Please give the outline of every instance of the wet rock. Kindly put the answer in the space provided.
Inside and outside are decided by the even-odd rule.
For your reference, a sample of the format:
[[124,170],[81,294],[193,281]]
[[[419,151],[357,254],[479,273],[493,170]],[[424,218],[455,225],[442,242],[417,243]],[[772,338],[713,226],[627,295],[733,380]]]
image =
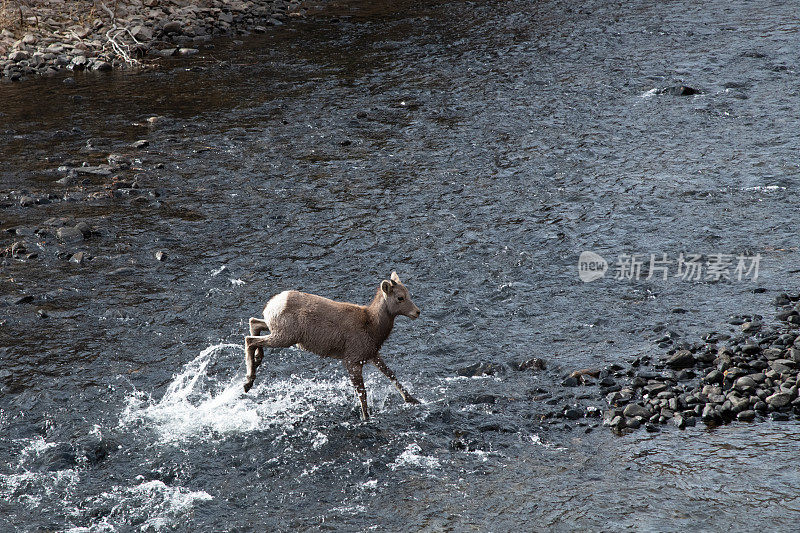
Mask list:
[[645,392],[651,396],[659,395],[658,394],[667,390],[668,386],[663,383],[655,383],[653,384],[649,384],[644,387]]
[[750,403],[749,398],[743,398],[735,395],[731,395],[728,399],[731,405],[731,409],[734,413],[738,413],[744,410],[748,407]]
[[89,225],[85,222],[82,221],[77,223],[74,227],[76,229],[80,231],[85,238],[90,236],[91,232],[91,229]]
[[488,404],[492,404],[496,403],[498,397],[494,395],[488,394],[482,394],[471,397],[468,400],[469,403],[475,405]]
[[131,267],[120,267],[109,272],[110,275],[132,275],[135,273],[135,269]]
[[659,91],[659,94],[666,94],[672,96],[692,96],[696,94],[701,94],[699,90],[689,86],[685,85],[680,85],[673,87],[665,87]]
[[626,406],[623,411],[623,415],[626,417],[636,417],[638,416],[649,419],[652,414],[650,410],[639,404],[631,403]]
[[13,303],[16,305],[20,305],[30,303],[34,301],[34,297],[31,295],[24,295],[13,299]]
[[59,170],[62,170],[74,172],[79,175],[90,175],[107,176],[111,174],[111,168],[107,165],[100,165],[96,166],[85,166],[73,168],[65,167],[59,167]]
[[747,317],[737,316],[731,316],[728,321],[729,324],[734,325],[740,326],[746,322],[747,321]]
[[608,388],[606,389],[613,387],[618,386],[615,380],[609,376],[602,378],[599,383],[601,387]]
[[583,412],[576,408],[569,408],[571,409],[567,409],[564,413],[564,417],[570,420],[579,420],[577,419],[584,417]]
[[150,41],[153,37],[152,31],[149,27],[142,25],[138,25],[133,27],[130,31],[132,36],[136,39],[140,41]]
[[784,293],[779,294],[781,295],[776,296],[774,303],[776,306],[780,306],[787,305],[791,303],[791,301],[788,294]]
[[761,350],[759,346],[755,344],[747,344],[741,347],[741,349],[743,354],[747,356],[750,356],[758,354]]
[[94,64],[94,70],[99,71],[106,72],[112,70],[112,64],[106,61],[99,61],[95,63]]
[[683,416],[679,413],[674,415],[672,419],[673,423],[676,427],[680,429],[684,429],[686,426],[686,421]]
[[165,252],[161,251],[157,251],[155,254],[155,257],[157,261],[163,261],[166,257],[166,256]]
[[742,332],[747,333],[752,333],[760,329],[762,324],[759,322],[746,322],[741,325]]
[[788,374],[792,371],[791,367],[785,364],[781,363],[777,361],[770,361],[769,365],[771,369],[779,374]]
[[716,410],[714,405],[709,403],[703,409],[702,413],[701,418],[704,423],[708,425],[713,425],[718,424],[721,420],[721,416]]
[[704,378],[704,382],[711,384],[717,384],[722,383],[724,377],[722,372],[716,369],[712,369]]
[[77,227],[61,227],[56,230],[56,234],[57,238],[64,242],[72,242],[81,241],[84,239],[84,235],[82,231]]
[[665,364],[669,367],[675,369],[689,368],[695,365],[696,362],[695,358],[689,350],[679,350],[665,361]]
[[782,392],[778,392],[766,398],[766,403],[770,406],[774,408],[781,408],[786,406],[792,401],[793,397],[788,393]]
[[181,23],[177,21],[169,21],[164,24],[161,31],[165,34],[177,34],[181,33]]
[[735,383],[736,389],[744,392],[748,392],[756,388],[756,383],[750,376],[744,376],[737,379]]
[[505,372],[505,368],[495,363],[483,362],[479,362],[458,370],[457,375],[465,377],[477,377],[487,375],[501,374]]
[[82,252],[77,252],[70,257],[69,261],[72,263],[79,264],[83,264],[86,258],[86,256],[85,252],[80,251]]
[[199,50],[194,48],[180,48],[177,53],[181,56],[188,57],[186,56],[191,56],[196,54],[200,51]]
[[26,52],[21,50],[17,50],[8,55],[8,59],[12,61],[17,62],[25,60],[29,58],[29,54]]
[[740,421],[746,422],[750,422],[754,420],[756,415],[755,411],[751,410],[745,410],[738,413],[737,418]]
[[764,356],[769,360],[774,360],[782,358],[784,351],[780,349],[774,348],[770,348],[763,351]]
[[607,403],[612,406],[622,405],[627,403],[631,400],[632,396],[631,394],[625,391],[618,391],[607,394],[606,399]]
[[574,387],[578,386],[580,382],[579,382],[578,378],[570,376],[569,376],[562,381],[562,386],[569,387]]
[[143,140],[138,140],[132,143],[130,147],[137,149],[141,149],[149,146],[149,141],[145,139],[141,139]]
[[74,70],[82,70],[86,68],[87,64],[87,59],[84,55],[79,55],[74,57],[71,61],[71,65]]

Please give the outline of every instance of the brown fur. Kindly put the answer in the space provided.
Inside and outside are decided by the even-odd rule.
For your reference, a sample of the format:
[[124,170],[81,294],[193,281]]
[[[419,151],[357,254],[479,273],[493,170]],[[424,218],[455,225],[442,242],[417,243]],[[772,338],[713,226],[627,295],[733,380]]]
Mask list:
[[[264,320],[250,318],[250,336],[245,337],[247,376],[244,388],[246,392],[252,387],[257,369],[263,359],[263,347],[282,348],[295,345],[318,355],[342,360],[359,395],[362,419],[368,419],[366,395],[362,374],[363,365],[368,362],[374,364],[398,389],[406,402],[419,403],[403,387],[379,355],[379,350],[391,333],[396,315],[404,315],[414,319],[419,316],[420,310],[411,300],[409,292],[394,271],[390,280],[382,281],[371,303],[365,306],[335,301],[315,295],[296,291],[287,291],[273,297],[264,309]],[[266,336],[260,336],[261,332],[268,329],[270,333]]]

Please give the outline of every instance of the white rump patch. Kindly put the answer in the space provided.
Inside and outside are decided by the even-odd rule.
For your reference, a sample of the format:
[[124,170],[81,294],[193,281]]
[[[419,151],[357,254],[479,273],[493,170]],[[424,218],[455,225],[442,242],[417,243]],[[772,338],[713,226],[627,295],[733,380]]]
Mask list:
[[286,307],[289,291],[285,291],[273,297],[267,304],[264,310],[264,318],[271,331],[272,329],[272,323],[275,318],[282,314]]

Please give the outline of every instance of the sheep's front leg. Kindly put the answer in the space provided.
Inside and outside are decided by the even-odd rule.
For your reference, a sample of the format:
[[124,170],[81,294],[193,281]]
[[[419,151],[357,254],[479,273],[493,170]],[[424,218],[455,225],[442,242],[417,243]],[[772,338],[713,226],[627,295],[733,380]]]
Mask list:
[[363,367],[363,363],[345,362],[345,367],[350,377],[351,381],[357,392],[360,400],[361,415],[361,419],[365,421],[369,418],[368,412],[367,397],[362,374]]
[[421,403],[409,393],[402,385],[396,377],[392,370],[389,368],[378,353],[372,360],[373,364],[390,380],[399,391],[405,402],[415,404]]

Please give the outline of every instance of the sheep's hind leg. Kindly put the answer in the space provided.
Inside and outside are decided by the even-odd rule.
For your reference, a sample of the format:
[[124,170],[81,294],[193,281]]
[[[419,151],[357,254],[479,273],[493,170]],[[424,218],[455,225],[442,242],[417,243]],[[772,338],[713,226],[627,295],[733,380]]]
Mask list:
[[[273,333],[269,335],[265,336],[249,336],[245,337],[245,345],[247,374],[244,386],[245,392],[248,392],[252,386],[255,379],[255,373],[263,358],[263,347],[274,348],[283,348],[292,346],[295,342],[281,338]],[[262,354],[260,358],[256,356],[256,352],[259,348]]]
[[351,381],[357,392],[360,399],[361,419],[365,421],[369,418],[366,392],[362,375],[363,365],[362,363],[357,363],[345,362],[345,367],[350,377]]
[[[250,336],[259,336],[264,331],[269,329],[266,322],[260,319],[250,317],[249,322]],[[255,370],[261,363],[264,354],[263,347],[256,347],[254,356],[255,366]]]

